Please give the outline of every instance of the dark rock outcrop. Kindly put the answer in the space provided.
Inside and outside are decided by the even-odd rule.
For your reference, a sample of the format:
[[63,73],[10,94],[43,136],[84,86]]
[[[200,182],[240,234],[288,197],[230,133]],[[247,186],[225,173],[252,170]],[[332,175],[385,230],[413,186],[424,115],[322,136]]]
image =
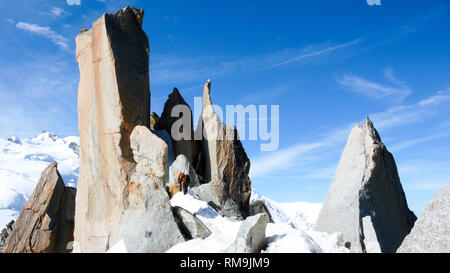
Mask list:
[[264,201],[260,200],[257,200],[251,203],[250,204],[250,214],[251,216],[256,215],[261,213],[265,213],[268,215],[270,224],[271,223],[274,223],[270,212],[267,206]]
[[12,231],[7,239],[4,250],[5,253],[61,253],[68,252],[66,247],[69,242],[73,240],[75,197],[76,192],[74,188],[65,187],[63,180],[57,169],[57,165],[54,161],[44,170],[38,183],[34,191],[21,211]]
[[[189,106],[179,92],[177,88],[174,88],[172,93],[168,97],[168,99],[165,103],[164,108],[160,118],[157,121],[154,126],[154,130],[166,130],[172,136],[173,146],[175,158],[182,154],[186,156],[191,164],[194,165],[194,160],[196,156],[197,150],[196,143],[194,139],[193,121],[192,116],[192,112]],[[189,128],[184,128],[184,126],[179,126],[181,127],[178,133],[182,136],[184,134],[188,135],[188,139],[182,138],[181,140],[177,140],[173,139],[172,126],[178,121],[179,123],[182,119],[186,119],[186,123],[188,124]],[[188,116],[184,117],[181,113],[179,117],[172,117],[172,112],[175,106],[180,106],[189,112]]]
[[242,220],[243,218],[239,207],[230,196],[228,193],[223,190],[224,183],[220,181],[211,181],[211,182],[192,188],[192,190],[201,200],[205,201],[212,207],[222,216],[238,219],[236,220]]
[[6,241],[9,236],[12,232],[15,221],[13,220],[9,222],[4,229],[3,228],[0,234],[0,253],[2,253],[6,243]]
[[341,232],[346,243],[352,252],[395,252],[413,226],[416,218],[413,212],[409,210],[404,192],[398,174],[396,165],[393,157],[382,142],[371,121],[367,118],[366,126],[358,125],[353,128],[341,157],[338,168],[329,189],[328,194],[318,218],[316,229],[330,233]]
[[178,225],[186,240],[200,238],[204,239],[211,235],[211,232],[206,225],[195,216],[188,211],[180,207],[176,206],[171,208],[177,221]]
[[60,216],[58,230],[59,228],[56,249],[57,247],[58,252],[72,252],[71,241],[73,244],[74,238],[73,233],[75,224],[74,220],[75,216],[76,192],[76,188],[66,187],[64,190],[63,197],[60,210]]
[[399,253],[450,253],[450,185],[446,185],[437,192],[415,223],[415,224],[409,235],[408,234],[397,251]]

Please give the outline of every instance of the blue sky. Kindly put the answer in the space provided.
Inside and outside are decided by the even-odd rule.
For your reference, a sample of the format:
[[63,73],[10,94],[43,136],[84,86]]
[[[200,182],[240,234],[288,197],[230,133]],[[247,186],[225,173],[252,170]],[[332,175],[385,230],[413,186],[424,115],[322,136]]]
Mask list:
[[0,27],[2,35],[0,42],[0,137],[32,137],[45,129],[62,136],[77,135],[77,88],[79,73],[74,54],[76,36],[81,28],[90,28],[93,22],[105,12],[113,12],[127,5],[145,9],[144,28],[150,40],[150,71],[153,112],[161,113],[166,98],[174,86],[178,88],[192,106],[194,96],[201,96],[203,83],[211,77],[213,103],[223,106],[233,104],[280,105],[280,146],[276,152],[260,152],[258,141],[242,141],[252,163],[251,174],[253,186],[260,193],[278,201],[298,201],[323,202],[350,129],[369,114],[389,150],[394,154],[410,208],[419,214],[439,187],[450,182],[450,18],[450,4],[447,0],[423,1],[381,1],[381,6],[369,6],[365,0],[339,1],[155,1],[64,0],[28,1],[0,1]]

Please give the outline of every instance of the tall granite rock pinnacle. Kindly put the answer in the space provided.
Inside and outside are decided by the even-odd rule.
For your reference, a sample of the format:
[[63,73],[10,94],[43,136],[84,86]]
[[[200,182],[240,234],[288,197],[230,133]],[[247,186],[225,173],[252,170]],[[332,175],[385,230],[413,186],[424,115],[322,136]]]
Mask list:
[[411,229],[416,219],[414,213],[409,210],[403,189],[401,185],[394,159],[381,140],[371,121],[367,117],[366,126],[358,125],[353,128],[341,157],[337,170],[329,189],[327,197],[318,218],[316,229],[330,233],[341,232],[348,248],[353,252],[395,252]]
[[[80,70],[80,80],[78,94],[78,108],[80,141],[81,149],[77,199],[76,203],[74,252],[104,252],[122,239],[130,252],[160,252],[181,241],[182,236],[178,229],[170,209],[170,203],[162,181],[167,171],[167,145],[149,131],[150,121],[149,58],[149,45],[147,36],[142,29],[144,10],[127,7],[113,14],[105,14],[92,24],[92,29],[82,31],[76,38],[76,55]],[[135,135],[137,143],[132,144],[131,136],[135,129]],[[145,148],[152,153],[143,154],[139,151]],[[154,148],[146,147],[153,142]],[[161,223],[160,228],[154,223]]]
[[250,162],[239,138],[236,128],[224,125],[214,111],[210,95],[211,81],[209,80],[204,84],[203,99],[203,109],[198,126],[195,133],[197,139],[201,139],[201,166],[198,171],[206,181],[212,181],[207,184],[202,185],[195,191],[200,197],[215,204],[221,211],[224,215],[241,217],[246,218],[249,214],[249,203],[251,192],[251,182],[249,178]]

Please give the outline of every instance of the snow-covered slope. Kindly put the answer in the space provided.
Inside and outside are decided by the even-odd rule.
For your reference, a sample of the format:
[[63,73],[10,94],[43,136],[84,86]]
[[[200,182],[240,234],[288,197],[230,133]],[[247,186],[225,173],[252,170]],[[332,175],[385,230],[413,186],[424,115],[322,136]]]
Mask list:
[[26,201],[33,191],[40,177],[42,171],[53,161],[57,161],[58,165],[58,169],[62,176],[66,185],[75,187],[78,176],[78,168],[79,138],[71,136],[65,138],[61,138],[54,134],[47,132],[43,132],[34,138],[28,139],[20,139],[17,137],[13,137],[6,139],[0,139],[0,230],[11,220],[16,218]]
[[[314,252],[349,252],[343,245],[342,239],[339,234],[330,235],[320,232],[313,231],[313,228],[322,204],[300,202],[292,203],[278,203],[254,193],[251,198],[252,201],[261,200],[265,202],[269,209],[274,222],[267,225],[266,234],[268,242],[268,246],[264,252],[279,252],[284,253],[293,252],[297,253]],[[188,194],[184,195],[180,192],[174,195],[171,200],[171,205],[182,207],[195,215],[211,230],[212,234],[205,239],[196,239],[181,243],[171,248],[167,252],[177,253],[198,252],[220,252],[224,250],[234,241],[242,221],[235,221],[221,216],[211,207],[206,202],[201,200],[190,190]]]
[[[5,140],[0,138],[0,230],[10,221],[16,218],[26,201],[33,191],[42,171],[53,161],[58,161],[58,169],[62,176],[66,185],[75,187],[78,176],[78,169],[79,137],[73,137],[61,138],[49,132],[45,132],[32,139],[20,139],[16,137],[12,137]],[[266,234],[268,245],[264,252],[347,252],[338,234],[332,235],[314,231],[313,228],[321,207],[321,203],[308,203],[304,202],[286,203],[277,202],[253,192],[251,202],[262,200],[268,206],[274,222],[267,225]],[[207,239],[195,239],[174,246],[167,252],[220,252],[226,249],[234,240],[242,222],[220,216],[216,211],[205,202],[200,199],[190,190],[188,195],[177,193],[171,200],[172,206],[180,206],[193,213],[213,232]],[[126,252],[126,248],[123,243],[110,250],[116,252]]]

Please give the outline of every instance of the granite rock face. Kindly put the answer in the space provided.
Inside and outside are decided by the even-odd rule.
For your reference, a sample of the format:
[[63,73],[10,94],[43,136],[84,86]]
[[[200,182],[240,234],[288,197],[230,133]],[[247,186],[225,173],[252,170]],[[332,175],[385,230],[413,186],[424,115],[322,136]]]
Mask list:
[[80,70],[80,80],[78,94],[78,105],[80,142],[81,146],[78,191],[76,203],[74,252],[104,252],[123,239],[129,252],[161,252],[183,240],[171,212],[168,196],[163,183],[168,171],[168,147],[162,140],[149,131],[150,125],[149,54],[149,45],[147,35],[142,31],[143,10],[127,7],[113,14],[105,14],[94,23],[91,29],[82,32],[76,37],[77,51],[76,55]]
[[164,141],[154,134],[146,126],[136,126],[130,137],[131,145],[134,155],[134,159],[137,163],[131,175],[129,184],[124,193],[124,199],[126,202],[122,209],[122,218],[118,229],[111,232],[110,237],[110,241],[115,243],[122,240],[129,252],[153,253],[158,252],[163,252],[175,244],[185,241],[180,231],[172,214],[171,209],[170,200],[164,186],[164,180],[168,172],[168,146]]
[[204,223],[197,218],[197,217],[181,207],[176,206],[172,208],[173,212],[177,221],[178,225],[184,236],[186,240],[200,238],[204,239],[211,235],[211,232]]
[[397,252],[402,253],[450,253],[450,185],[446,185],[437,192],[418,219],[410,233],[404,240]]
[[73,232],[74,224],[73,220],[75,205],[75,189],[66,187],[58,171],[56,162],[53,162],[43,171],[34,191],[27,201],[6,241],[4,249],[4,253],[61,253],[68,252],[66,248],[67,244],[73,240]]
[[251,192],[251,182],[249,178],[250,162],[239,138],[236,128],[224,125],[214,111],[210,95],[211,81],[209,80],[204,84],[203,99],[203,109],[198,126],[195,133],[197,139],[201,139],[201,160],[200,167],[197,173],[201,175],[204,180],[214,182],[211,186],[211,191],[216,197],[220,206],[225,207],[230,205],[229,198],[239,207],[239,214],[234,216],[246,218],[249,214],[249,204]]
[[262,213],[249,217],[243,221],[238,232],[237,236],[235,240],[230,247],[229,247],[223,252],[230,253],[259,253],[266,245],[266,237],[265,235],[266,227],[269,221],[269,217],[266,213]]
[[[151,130],[153,134],[157,136],[165,142],[168,146],[168,162],[169,166],[172,165],[175,160],[174,152],[173,148],[172,141],[170,134],[167,131],[163,130]],[[168,175],[166,178],[168,179]]]
[[190,185],[191,187],[195,187],[200,185],[200,182],[198,177],[193,167],[186,156],[182,154],[179,154],[176,159],[169,168],[169,183],[174,183],[178,182],[176,180],[179,173],[183,171],[188,173],[190,180]]
[[[155,130],[165,130],[172,136],[175,158],[182,154],[186,157],[193,166],[197,151],[196,143],[194,139],[192,112],[189,106],[179,92],[177,88],[174,88],[173,92],[169,96],[164,106],[161,116],[155,124],[154,127]],[[174,125],[174,131],[182,138],[178,140],[173,139],[174,135],[172,131]],[[181,113],[180,115],[177,109],[186,110],[187,117],[184,117]],[[177,126],[178,122],[181,124],[182,119],[185,119],[187,128],[184,126]],[[175,111],[176,116],[172,116],[172,111]],[[180,128],[180,130],[176,132],[175,128]]]
[[416,218],[413,212],[409,210],[405,196],[398,174],[396,165],[393,157],[382,142],[371,121],[367,118],[366,126],[358,125],[353,128],[341,157],[337,170],[329,189],[328,194],[320,213],[316,225],[316,229],[330,233],[341,232],[347,247],[353,252],[395,252],[413,226]]

